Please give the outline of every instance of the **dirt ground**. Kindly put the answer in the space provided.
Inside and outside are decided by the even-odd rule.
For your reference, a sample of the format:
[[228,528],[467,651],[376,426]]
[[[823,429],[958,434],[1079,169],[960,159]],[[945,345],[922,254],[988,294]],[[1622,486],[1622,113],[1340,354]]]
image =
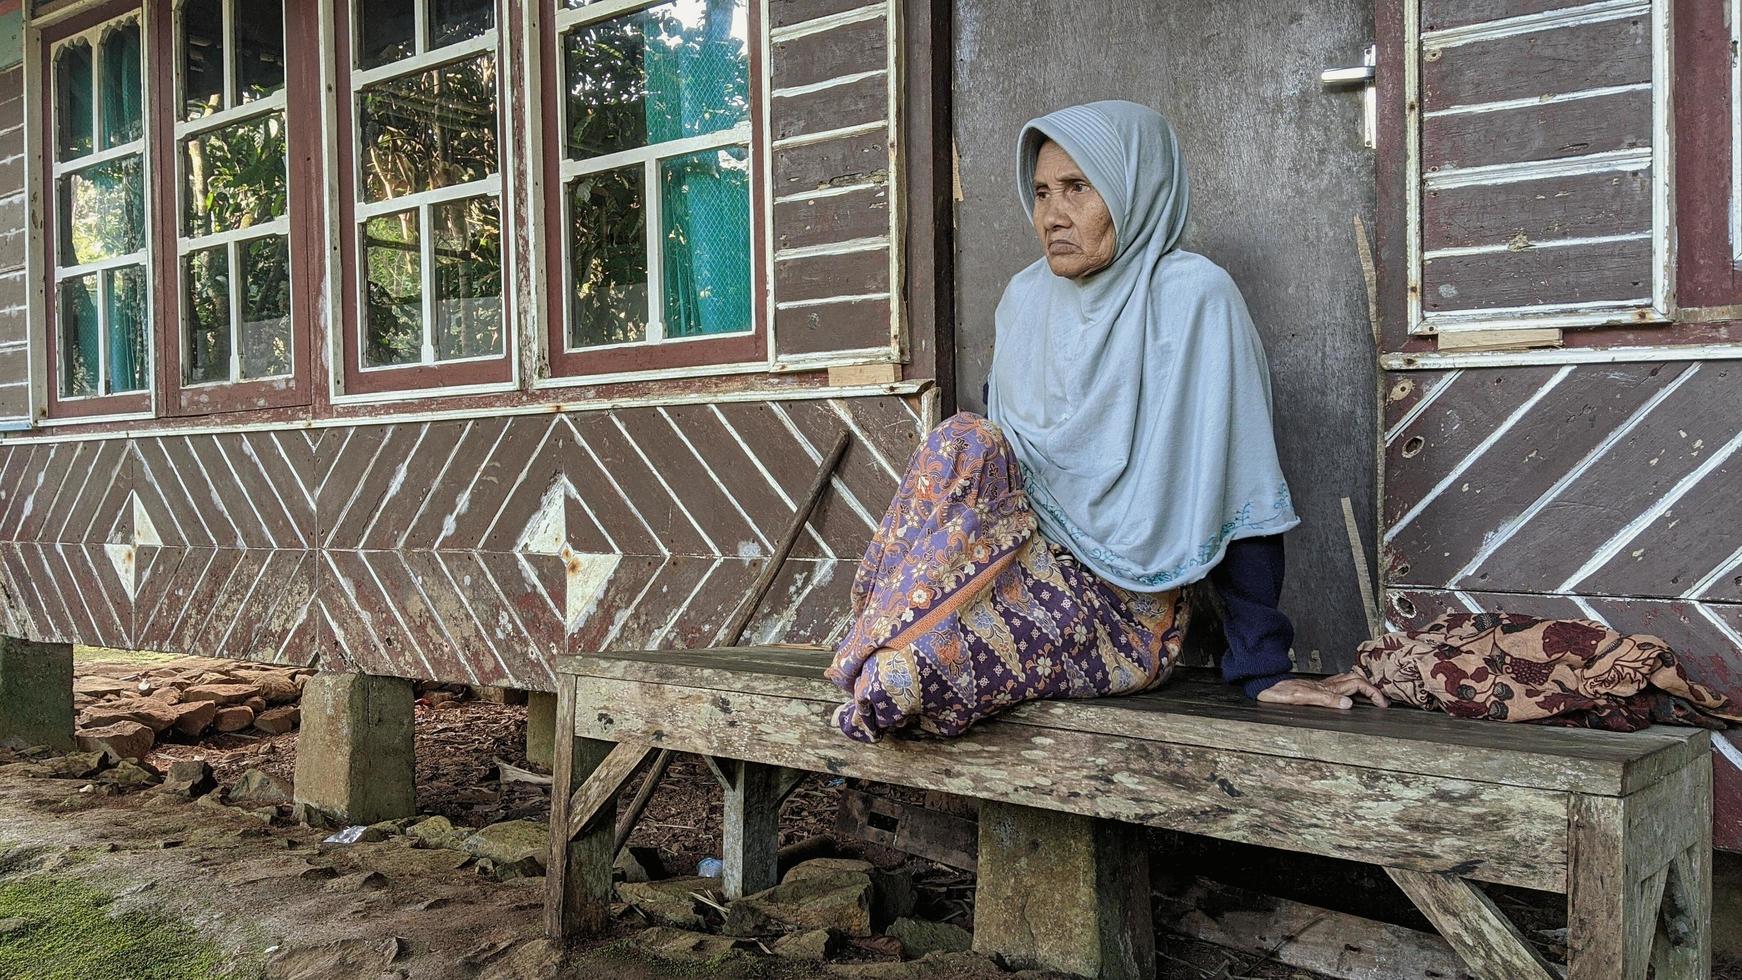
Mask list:
[[[211,977],[257,980],[497,978],[809,977],[813,976],[968,977],[998,974],[983,962],[898,963],[899,945],[881,937],[850,943],[827,965],[800,964],[748,951],[701,962],[663,960],[642,950],[635,937],[646,924],[625,910],[608,937],[561,951],[542,938],[542,876],[495,880],[462,851],[424,847],[406,836],[348,846],[321,843],[329,832],[293,825],[285,806],[275,816],[148,791],[109,796],[86,788],[92,780],[44,778],[0,751],[0,978],[11,980],[177,980]],[[419,810],[473,828],[505,820],[547,818],[548,789],[502,778],[503,764],[524,769],[525,710],[432,688],[419,693],[416,739]],[[680,756],[654,796],[630,843],[658,850],[656,876],[694,875],[699,860],[716,855],[721,819],[719,789],[702,765]],[[160,743],[146,761],[163,770],[177,759],[204,758],[224,787],[256,768],[290,783],[294,774],[296,732],[279,735],[216,735],[196,743]],[[1246,952],[1162,936],[1157,963],[1162,980],[1317,980],[1319,976]],[[919,890],[919,914],[971,928],[972,876],[943,866],[906,858]],[[782,845],[832,834],[842,781],[812,777],[783,809]],[[890,864],[903,856],[836,839],[834,851]],[[112,670],[133,655],[81,659],[80,671]],[[1303,898],[1325,888],[1325,881],[1302,881]],[[1172,846],[1176,863],[1191,856]]]

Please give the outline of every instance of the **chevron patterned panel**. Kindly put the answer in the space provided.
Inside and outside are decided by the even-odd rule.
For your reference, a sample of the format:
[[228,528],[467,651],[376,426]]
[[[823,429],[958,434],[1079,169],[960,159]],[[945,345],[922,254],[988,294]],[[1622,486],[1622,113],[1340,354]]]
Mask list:
[[[1596,619],[1620,630],[1661,635],[1686,660],[1696,677],[1734,698],[1742,698],[1742,492],[1742,364],[1722,360],[1392,373],[1387,379],[1383,561],[1391,626],[1419,626],[1446,611],[1514,611],[1543,617]],[[1742,850],[1742,739],[1716,738],[1719,846]]]
[[368,425],[0,445],[0,627],[34,638],[301,664],[317,659],[382,674],[549,690],[554,656],[610,648],[681,648],[715,643],[766,563],[829,445],[844,427],[855,437],[832,483],[751,625],[748,640],[826,643],[843,632],[852,574],[922,429],[918,414],[905,400],[892,397],[657,407]]

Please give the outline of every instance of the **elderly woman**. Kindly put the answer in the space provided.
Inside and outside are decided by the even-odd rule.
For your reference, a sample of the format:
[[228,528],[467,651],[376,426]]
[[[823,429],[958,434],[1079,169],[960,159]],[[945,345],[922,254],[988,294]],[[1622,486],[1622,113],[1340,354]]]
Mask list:
[[1028,699],[1128,694],[1161,685],[1178,658],[1187,612],[1181,588],[1208,577],[1225,602],[1223,676],[1258,700],[1347,708],[1358,693],[1383,706],[1379,692],[1353,672],[1321,680],[1289,677],[1292,625],[1277,608],[1283,577],[1282,533],[1298,524],[1275,449],[1266,358],[1239,292],[1227,273],[1206,258],[1178,248],[1188,214],[1188,181],[1172,128],[1158,112],[1130,102],[1100,102],[1054,112],[1026,124],[1017,141],[1018,187],[1045,255],[1012,278],[996,311],[996,344],[988,391],[989,418],[960,413],[934,429],[916,452],[853,583],[854,624],[838,649],[828,676],[851,695],[835,717],[844,734],[867,742],[900,727],[953,736],[980,719]]

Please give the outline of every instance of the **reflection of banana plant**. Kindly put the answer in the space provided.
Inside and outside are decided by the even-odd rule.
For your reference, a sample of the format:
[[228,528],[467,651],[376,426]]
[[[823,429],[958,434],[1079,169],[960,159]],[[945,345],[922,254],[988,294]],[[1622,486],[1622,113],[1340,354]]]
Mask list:
[[189,139],[185,145],[190,233],[197,236],[271,221],[287,212],[287,193],[285,132],[282,117],[274,113]]

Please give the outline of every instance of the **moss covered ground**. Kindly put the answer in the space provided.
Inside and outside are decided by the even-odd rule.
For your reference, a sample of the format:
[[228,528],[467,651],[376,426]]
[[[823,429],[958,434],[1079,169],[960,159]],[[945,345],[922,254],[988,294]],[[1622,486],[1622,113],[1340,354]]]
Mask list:
[[0,881],[0,977],[9,980],[254,980],[259,974],[258,967],[232,968],[227,956],[188,925],[160,912],[133,910],[115,913],[112,896],[79,881],[51,874],[38,874]]

